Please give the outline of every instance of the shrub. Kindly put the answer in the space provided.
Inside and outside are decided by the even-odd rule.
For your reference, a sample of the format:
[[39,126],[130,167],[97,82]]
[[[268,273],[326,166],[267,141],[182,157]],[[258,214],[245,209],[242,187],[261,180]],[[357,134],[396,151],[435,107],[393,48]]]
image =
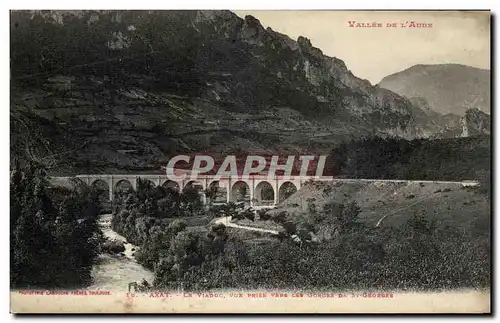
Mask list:
[[271,217],[272,221],[277,222],[275,223],[281,224],[287,219],[288,215],[286,211],[283,211],[276,213]]
[[258,210],[257,212],[259,216],[259,219],[263,221],[266,221],[271,219],[271,216],[266,209],[260,209],[262,210]]

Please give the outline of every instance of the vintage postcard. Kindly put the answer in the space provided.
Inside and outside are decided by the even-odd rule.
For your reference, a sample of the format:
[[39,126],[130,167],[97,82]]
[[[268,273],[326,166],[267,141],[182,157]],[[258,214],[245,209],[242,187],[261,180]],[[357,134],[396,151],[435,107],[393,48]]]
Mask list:
[[491,142],[490,11],[381,11],[81,10],[18,10],[10,12],[10,310],[14,313],[491,313]]

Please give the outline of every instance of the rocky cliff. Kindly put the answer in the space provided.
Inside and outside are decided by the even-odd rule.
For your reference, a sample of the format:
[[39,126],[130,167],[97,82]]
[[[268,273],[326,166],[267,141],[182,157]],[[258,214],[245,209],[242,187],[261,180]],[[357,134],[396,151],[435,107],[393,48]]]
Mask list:
[[440,127],[419,121],[416,116],[425,112],[404,97],[354,76],[340,58],[326,56],[305,37],[295,40],[263,26],[252,15],[242,19],[227,11],[15,11],[11,15],[11,134],[13,157],[35,156],[40,162],[50,163],[52,172],[64,173],[156,170],[174,154],[204,152],[224,154],[235,151],[285,153],[328,151],[333,143],[349,138],[373,135],[412,138],[431,135]]
[[461,119],[460,124],[462,128],[461,137],[467,137],[485,135],[489,135],[491,131],[490,126],[490,116],[483,112],[478,109],[469,109]]

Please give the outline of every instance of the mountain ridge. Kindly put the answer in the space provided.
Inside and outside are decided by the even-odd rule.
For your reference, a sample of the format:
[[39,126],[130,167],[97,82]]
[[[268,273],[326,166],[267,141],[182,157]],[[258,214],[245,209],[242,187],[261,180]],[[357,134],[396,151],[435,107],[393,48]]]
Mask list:
[[[128,169],[156,169],[173,155],[178,153],[213,152],[223,154],[238,151],[265,151],[278,153],[325,152],[336,142],[366,136],[396,136],[404,138],[430,137],[440,129],[441,125],[430,120],[421,109],[406,98],[355,76],[340,58],[326,56],[306,38],[301,36],[296,40],[261,25],[258,19],[247,15],[243,20],[230,11],[19,11],[11,13],[11,112],[22,111],[53,123],[69,135],[44,138],[54,146],[86,147],[73,155],[64,165],[54,167],[59,172],[91,171],[100,172]],[[17,126],[18,119],[11,118],[11,126]],[[25,139],[14,141],[21,146]]]
[[461,64],[450,63],[448,64],[420,64],[414,65],[402,71],[386,76],[379,82],[379,86],[389,89],[399,94],[409,98],[422,97],[428,101],[431,109],[442,114],[453,113],[460,116],[464,115],[465,111],[471,108],[477,108],[482,111],[489,114],[490,110],[490,70],[470,66]]

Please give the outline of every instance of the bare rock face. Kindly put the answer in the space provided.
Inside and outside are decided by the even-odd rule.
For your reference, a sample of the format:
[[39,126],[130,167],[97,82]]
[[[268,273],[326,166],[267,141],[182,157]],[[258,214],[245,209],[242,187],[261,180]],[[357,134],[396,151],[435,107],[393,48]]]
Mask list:
[[301,52],[307,54],[308,54],[317,59],[323,59],[323,52],[319,49],[313,46],[308,38],[300,36],[299,36],[297,40],[297,43]]
[[250,44],[260,46],[264,46],[264,38],[266,35],[266,31],[260,23],[260,21],[253,16],[247,15],[244,20],[240,33],[241,33],[241,39]]
[[467,137],[483,135],[489,135],[491,131],[490,126],[491,121],[489,115],[483,112],[478,109],[469,109],[461,119],[460,122],[462,128],[462,132],[461,137]]

